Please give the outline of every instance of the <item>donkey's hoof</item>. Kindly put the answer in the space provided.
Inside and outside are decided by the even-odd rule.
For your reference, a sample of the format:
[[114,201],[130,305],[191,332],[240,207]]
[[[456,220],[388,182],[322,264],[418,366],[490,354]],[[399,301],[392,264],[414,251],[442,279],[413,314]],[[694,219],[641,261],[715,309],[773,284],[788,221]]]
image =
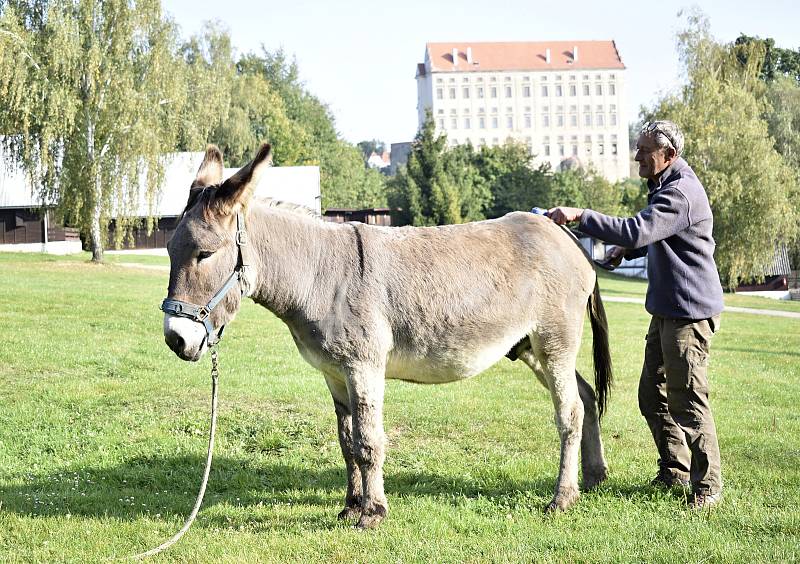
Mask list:
[[552,513],[560,511],[565,511],[575,504],[579,496],[579,492],[576,490],[571,490],[569,491],[559,491],[545,509],[545,513]]
[[340,520],[354,520],[358,519],[361,515],[361,507],[346,507],[338,514],[337,518]]
[[606,467],[595,469],[584,469],[583,472],[582,487],[584,491],[590,491],[598,486],[608,478],[608,471]]
[[384,520],[387,514],[387,510],[385,506],[381,505],[376,505],[368,509],[363,509],[356,527],[360,529],[374,529]]

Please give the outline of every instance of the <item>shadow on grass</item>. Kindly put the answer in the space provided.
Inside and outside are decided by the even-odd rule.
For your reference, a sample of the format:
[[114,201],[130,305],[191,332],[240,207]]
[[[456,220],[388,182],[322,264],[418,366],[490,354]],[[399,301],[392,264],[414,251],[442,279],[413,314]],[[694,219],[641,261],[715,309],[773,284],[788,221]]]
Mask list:
[[[145,517],[178,516],[182,519],[189,514],[195,499],[205,459],[193,456],[138,458],[116,467],[67,470],[47,475],[28,475],[14,483],[0,486],[0,511],[29,516],[57,517],[65,515],[133,520]],[[290,528],[302,521],[304,527],[327,529],[338,527],[336,516],[342,505],[346,480],[344,467],[313,469],[278,463],[260,463],[243,459],[219,457],[214,459],[203,507],[226,504],[236,507],[267,507],[310,506],[322,508],[317,516],[281,516],[279,527],[262,517],[252,515],[244,520],[248,525],[269,528]],[[556,476],[530,480],[515,480],[501,472],[491,475],[492,484],[450,475],[439,475],[415,471],[398,471],[386,475],[386,493],[389,499],[433,498],[439,503],[457,505],[468,499],[479,498],[505,508],[539,510],[551,499]],[[626,486],[610,480],[593,493],[587,494],[631,498],[652,498],[655,489],[648,486]],[[232,526],[242,519],[240,511],[233,516],[214,516],[203,520],[199,526]]]

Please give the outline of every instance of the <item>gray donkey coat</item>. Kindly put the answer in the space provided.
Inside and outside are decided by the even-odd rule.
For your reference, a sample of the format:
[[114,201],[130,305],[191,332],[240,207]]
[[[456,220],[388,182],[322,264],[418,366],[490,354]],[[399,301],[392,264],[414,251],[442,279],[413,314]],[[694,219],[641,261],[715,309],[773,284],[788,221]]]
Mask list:
[[[216,147],[209,147],[169,249],[171,264],[168,298],[202,305],[212,296],[237,264],[236,213],[243,212],[249,237],[250,263],[240,292],[230,292],[210,315],[215,328],[231,321],[239,307],[242,293],[270,310],[287,325],[304,359],[322,372],[334,401],[340,443],[348,474],[345,506],[339,517],[357,519],[360,528],[377,526],[388,513],[382,470],[385,454],[383,407],[385,377],[423,383],[446,383],[478,374],[507,355],[524,361],[551,393],[561,445],[561,460],[555,494],[547,509],[566,509],[578,499],[578,453],[580,448],[584,488],[591,488],[606,478],[607,470],[598,426],[611,380],[606,323],[594,270],[579,246],[555,224],[542,216],[518,212],[493,220],[451,226],[388,228],[355,223],[329,224],[297,207],[251,198],[261,170],[269,165],[270,145],[264,145],[254,160],[222,183],[222,155]],[[196,321],[165,313],[164,330],[166,343],[184,360],[198,360],[207,348],[206,330]],[[595,378],[598,396],[575,370],[587,305],[594,335]]]

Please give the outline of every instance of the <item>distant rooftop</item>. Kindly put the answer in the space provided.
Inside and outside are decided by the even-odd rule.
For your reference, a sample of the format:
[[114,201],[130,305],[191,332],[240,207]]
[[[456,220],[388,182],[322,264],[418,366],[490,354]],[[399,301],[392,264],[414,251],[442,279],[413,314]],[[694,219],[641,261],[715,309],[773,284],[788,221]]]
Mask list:
[[[493,42],[426,43],[426,55],[430,62],[430,72],[447,72],[460,71],[464,72],[497,71],[621,69],[625,68],[613,39],[596,41]],[[417,74],[424,74],[425,70],[424,64],[419,64]]]

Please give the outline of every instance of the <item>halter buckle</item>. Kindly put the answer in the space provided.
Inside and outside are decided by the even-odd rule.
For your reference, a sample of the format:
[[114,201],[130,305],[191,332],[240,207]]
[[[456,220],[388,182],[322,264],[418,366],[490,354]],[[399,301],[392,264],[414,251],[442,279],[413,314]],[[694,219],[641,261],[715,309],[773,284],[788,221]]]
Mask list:
[[197,309],[196,317],[198,321],[203,322],[210,314],[211,313],[209,309],[205,306],[202,306]]
[[238,246],[244,246],[248,244],[248,238],[247,233],[244,229],[236,230],[235,241]]

